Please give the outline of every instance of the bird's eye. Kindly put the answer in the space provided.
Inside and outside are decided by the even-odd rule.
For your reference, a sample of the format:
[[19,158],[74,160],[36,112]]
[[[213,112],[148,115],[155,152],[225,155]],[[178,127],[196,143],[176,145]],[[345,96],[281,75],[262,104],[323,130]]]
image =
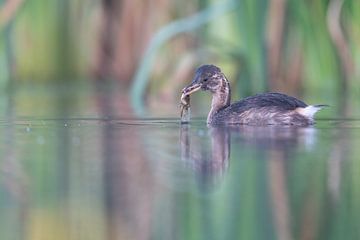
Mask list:
[[204,82],[207,82],[208,80],[208,78],[203,79]]

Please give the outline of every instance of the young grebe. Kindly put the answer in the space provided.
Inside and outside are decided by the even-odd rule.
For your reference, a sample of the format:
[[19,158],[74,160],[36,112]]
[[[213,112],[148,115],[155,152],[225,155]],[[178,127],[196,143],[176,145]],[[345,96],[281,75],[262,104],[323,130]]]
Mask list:
[[203,65],[197,69],[192,83],[183,89],[181,99],[184,99],[194,92],[199,90],[210,91],[212,94],[212,100],[211,109],[206,120],[208,124],[237,124],[260,125],[285,125],[306,126],[314,124],[314,114],[323,107],[328,105],[308,105],[301,101],[293,97],[279,93],[268,93],[258,94],[230,104],[231,91],[229,82],[219,68],[213,65]]

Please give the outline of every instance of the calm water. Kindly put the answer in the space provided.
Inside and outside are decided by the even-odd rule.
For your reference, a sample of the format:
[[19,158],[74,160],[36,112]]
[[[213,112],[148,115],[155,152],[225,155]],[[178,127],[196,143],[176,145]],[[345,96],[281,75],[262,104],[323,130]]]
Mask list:
[[[248,127],[208,128],[202,119],[197,119],[186,125],[180,125],[177,119],[136,119],[125,117],[97,117],[100,113],[87,106],[96,106],[106,112],[109,107],[106,103],[106,94],[91,103],[92,95],[80,96],[81,101],[71,97],[67,104],[68,95],[42,95],[35,92],[28,98],[19,93],[13,98],[8,98],[0,119],[0,239],[73,240],[110,239],[285,239],[360,239],[360,120],[319,120],[315,127],[303,128],[281,127]],[[36,117],[27,117],[35,114],[29,105],[38,108]],[[67,117],[55,117],[59,111]]]

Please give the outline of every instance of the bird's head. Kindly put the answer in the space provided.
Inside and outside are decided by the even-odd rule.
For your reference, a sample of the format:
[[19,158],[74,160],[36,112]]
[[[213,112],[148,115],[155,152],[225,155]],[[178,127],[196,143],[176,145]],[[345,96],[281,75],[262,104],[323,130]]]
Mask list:
[[228,82],[227,81],[224,75],[219,68],[213,65],[203,65],[196,69],[195,75],[191,83],[182,90],[182,94],[185,95],[189,95],[194,92],[200,90],[211,91],[209,92],[214,93],[216,92],[224,86],[224,81]]

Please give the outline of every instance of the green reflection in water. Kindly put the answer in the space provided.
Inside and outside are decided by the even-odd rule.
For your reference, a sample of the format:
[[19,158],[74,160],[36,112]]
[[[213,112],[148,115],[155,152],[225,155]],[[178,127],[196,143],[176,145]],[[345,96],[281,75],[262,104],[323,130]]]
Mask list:
[[[62,117],[49,118],[59,110],[50,108],[63,99],[44,94],[49,105],[39,116],[29,117],[31,112],[26,113],[26,101],[14,102],[3,114],[11,113],[9,117],[3,116],[0,123],[0,225],[1,239],[240,239],[358,239],[360,235],[357,225],[360,219],[360,206],[358,149],[360,138],[360,122],[345,120],[320,120],[316,126],[310,128],[254,127],[207,128],[202,121],[193,121],[190,125],[180,126],[176,119],[160,119],[144,120],[107,117],[106,96],[93,96],[91,90],[84,90],[78,99],[73,98],[60,108],[67,114]],[[100,118],[88,118],[88,116],[104,116]],[[73,117],[79,109],[78,117]],[[47,110],[50,114],[45,117]]]

